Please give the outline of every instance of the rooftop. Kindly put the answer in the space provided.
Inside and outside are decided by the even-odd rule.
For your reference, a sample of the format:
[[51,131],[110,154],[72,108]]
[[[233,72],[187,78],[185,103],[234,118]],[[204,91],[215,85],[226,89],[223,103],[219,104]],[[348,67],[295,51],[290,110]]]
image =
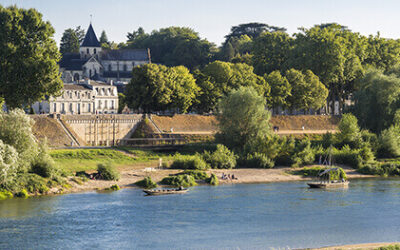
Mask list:
[[133,61],[149,61],[149,57],[148,50],[146,49],[122,49],[118,50],[104,50],[101,58],[102,60],[106,60]]
[[101,46],[100,42],[99,42],[91,24],[90,24],[84,39],[81,45],[81,47],[101,47]]

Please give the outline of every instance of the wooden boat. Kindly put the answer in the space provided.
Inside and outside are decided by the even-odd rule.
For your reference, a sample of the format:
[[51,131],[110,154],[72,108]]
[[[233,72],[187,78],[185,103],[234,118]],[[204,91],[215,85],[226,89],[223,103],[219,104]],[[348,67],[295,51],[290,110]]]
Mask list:
[[338,182],[311,182],[307,183],[310,188],[343,188],[348,187],[349,181],[340,182],[342,181]]
[[318,174],[319,180],[317,181],[307,183],[310,188],[344,188],[348,187],[349,181],[345,180],[345,176],[340,176],[341,180],[331,180],[331,174],[338,171],[344,171],[340,168],[329,168],[322,172],[323,173]]
[[148,195],[159,195],[176,194],[182,194],[187,192],[189,190],[186,188],[177,188],[175,189],[153,189],[149,190],[149,189],[142,191],[144,192]]

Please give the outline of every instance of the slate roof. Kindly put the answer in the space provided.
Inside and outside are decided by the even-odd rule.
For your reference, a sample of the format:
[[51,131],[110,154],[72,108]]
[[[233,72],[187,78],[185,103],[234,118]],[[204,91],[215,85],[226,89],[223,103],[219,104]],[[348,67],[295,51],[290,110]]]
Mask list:
[[[104,73],[103,71],[102,77],[107,78],[117,78],[118,76],[117,72],[115,71],[105,71]],[[132,73],[131,71],[123,72],[125,71],[120,71],[119,74],[119,78],[130,78],[132,77]]]
[[83,84],[76,84],[70,83],[72,84],[64,84],[64,90],[90,90],[90,88]]
[[102,60],[106,60],[133,61],[149,61],[149,57],[147,49],[122,49],[118,50],[104,50],[101,58]]
[[81,45],[81,47],[101,47],[101,46],[100,42],[99,42],[91,24],[90,24],[84,39]]
[[82,70],[83,65],[87,62],[88,59],[81,59],[79,53],[65,53],[59,63],[59,64],[61,68],[65,68],[67,70]]

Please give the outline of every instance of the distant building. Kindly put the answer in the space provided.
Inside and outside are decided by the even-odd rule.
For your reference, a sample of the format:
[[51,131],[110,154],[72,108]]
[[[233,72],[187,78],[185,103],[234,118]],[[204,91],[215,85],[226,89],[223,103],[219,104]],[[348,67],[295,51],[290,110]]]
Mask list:
[[64,54],[59,64],[63,82],[68,83],[78,81],[85,78],[107,82],[129,82],[132,76],[131,73],[134,66],[146,64],[151,62],[150,51],[149,49],[131,49],[109,50],[103,50],[99,42],[91,24],[90,24],[84,39],[80,46],[79,53],[68,53]]
[[116,86],[91,80],[87,80],[74,83],[64,84],[64,87],[62,95],[58,97],[51,97],[47,100],[41,102],[37,102],[31,106],[36,114],[46,113],[45,114],[51,113],[54,114],[113,114],[118,112],[118,94]]

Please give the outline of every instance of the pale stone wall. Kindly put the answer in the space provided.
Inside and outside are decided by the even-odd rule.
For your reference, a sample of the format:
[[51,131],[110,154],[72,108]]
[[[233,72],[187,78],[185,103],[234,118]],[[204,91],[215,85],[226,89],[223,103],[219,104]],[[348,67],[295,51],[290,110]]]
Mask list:
[[118,145],[121,139],[130,137],[136,127],[142,119],[142,115],[124,115],[120,114],[116,115],[106,114],[108,115],[61,115],[61,119],[68,124],[75,134],[79,137],[80,141],[84,141],[87,146],[109,146]]

